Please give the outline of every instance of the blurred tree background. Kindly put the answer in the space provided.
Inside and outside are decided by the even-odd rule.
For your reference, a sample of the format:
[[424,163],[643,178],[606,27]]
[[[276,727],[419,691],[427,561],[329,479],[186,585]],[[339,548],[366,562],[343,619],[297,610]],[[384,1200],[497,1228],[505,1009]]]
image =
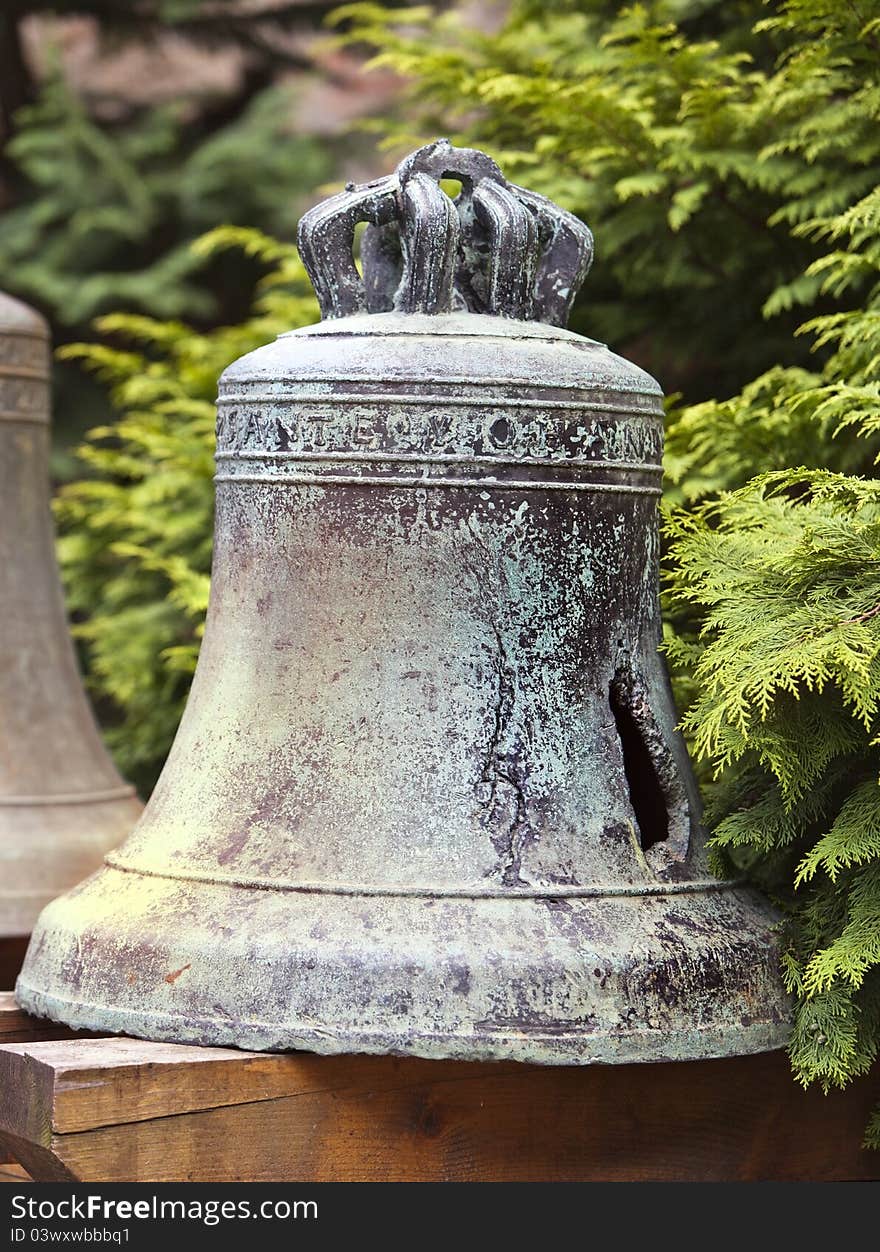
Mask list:
[[[880,0],[657,0],[632,6],[601,0],[515,0],[507,6],[457,5],[442,10],[358,4],[336,12],[337,55],[372,49],[374,73],[398,76],[409,84],[401,104],[390,95],[369,128],[386,144],[385,169],[404,151],[440,133],[490,150],[509,176],[550,196],[591,223],[598,258],[571,323],[649,368],[672,396],[668,417],[665,598],[669,651],[692,745],[699,758],[719,873],[749,872],[787,911],[785,974],[799,1004],[791,1053],[797,1078],[833,1087],[871,1069],[880,1043],[880,521]],[[310,145],[300,126],[280,136],[268,82],[217,127],[150,108],[117,123],[91,118],[82,156],[68,162],[74,140],[55,140],[76,111],[57,103],[70,86],[48,73],[40,94],[17,112],[4,175],[11,199],[0,224],[3,284],[35,300],[72,329],[109,308],[87,346],[65,348],[108,390],[113,418],[91,434],[82,453],[89,470],[60,495],[61,554],[96,693],[114,711],[108,733],[123,768],[148,785],[168,748],[194,666],[207,597],[211,545],[213,402],[217,373],[239,353],[317,315],[294,250],[292,213],[352,140]],[[237,5],[145,2],[127,7],[191,36],[187,24]],[[113,172],[134,168],[143,211],[132,213]],[[222,223],[194,248],[185,246],[202,227]],[[139,229],[153,211],[165,229]]]
[[[0,14],[0,284],[37,307],[50,319],[56,345],[84,337],[95,315],[121,308],[164,318],[185,317],[200,329],[245,317],[260,270],[245,253],[228,251],[208,259],[190,247],[204,231],[221,224],[248,224],[289,238],[307,198],[342,164],[370,172],[370,146],[349,136],[348,116],[384,103],[392,82],[364,78],[358,58],[319,50],[314,35],[332,4],[282,0],[4,0]],[[73,471],[65,449],[102,412],[110,418],[104,393],[80,370],[58,366],[55,472]]]

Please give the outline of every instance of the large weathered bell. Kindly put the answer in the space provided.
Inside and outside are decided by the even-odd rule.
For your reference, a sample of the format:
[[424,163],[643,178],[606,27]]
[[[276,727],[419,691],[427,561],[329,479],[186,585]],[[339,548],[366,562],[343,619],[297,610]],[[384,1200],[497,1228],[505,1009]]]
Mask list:
[[[326,319],[244,357],[223,374],[219,398],[216,540],[209,620],[190,700],[168,764],[137,830],[99,873],[44,911],[17,989],[25,1008],[79,1026],[202,1043],[573,1063],[694,1058],[778,1047],[788,1031],[770,909],[748,889],[713,879],[706,868],[694,787],[659,651],[657,507],[662,439],[660,388],[646,373],[563,326],[592,255],[590,231],[546,200],[508,183],[489,157],[439,142],[412,154],[392,176],[344,192],[305,215],[299,242]],[[355,224],[366,219],[361,278],[351,257]],[[438,186],[442,177],[462,183],[455,203]]]
[[48,466],[50,427],[48,328],[38,314],[20,302],[0,292],[0,648],[0,937],[27,936],[43,905],[100,865],[103,854],[128,832],[142,809],[131,787],[124,785],[102,744],[79,679],[73,647],[68,632],[53,545]]

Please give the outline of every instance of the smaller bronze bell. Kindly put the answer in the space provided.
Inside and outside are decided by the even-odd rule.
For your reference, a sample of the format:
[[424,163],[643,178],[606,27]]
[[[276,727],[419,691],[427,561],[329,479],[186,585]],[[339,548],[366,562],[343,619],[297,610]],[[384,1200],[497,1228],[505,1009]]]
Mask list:
[[[436,143],[411,155],[392,176],[346,191],[305,215],[299,245],[320,300],[324,322],[288,334],[231,365],[219,383],[216,524],[210,607],[197,673],[173,751],[137,830],[93,878],[45,910],[17,987],[25,1008],[79,1026],[199,1043],[579,1064],[707,1057],[779,1047],[789,1030],[770,907],[753,892],[708,873],[696,791],[660,654],[657,517],[663,431],[660,387],[640,369],[564,326],[593,251],[589,229],[545,199],[507,182],[489,156]],[[367,220],[361,279],[351,254],[356,223]],[[454,203],[438,185],[445,177],[462,183]]]
[[50,395],[49,331],[42,317],[22,303],[0,292],[0,780],[0,937],[27,936],[44,904],[99,866],[105,852],[119,842],[137,820],[142,808],[131,787],[124,784],[106,752],[81,685],[67,623],[55,556],[49,489]]

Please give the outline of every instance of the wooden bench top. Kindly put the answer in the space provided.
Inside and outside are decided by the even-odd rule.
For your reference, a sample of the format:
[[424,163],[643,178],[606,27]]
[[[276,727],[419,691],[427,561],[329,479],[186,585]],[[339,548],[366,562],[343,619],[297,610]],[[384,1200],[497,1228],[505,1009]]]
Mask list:
[[853,1084],[846,1092],[825,1097],[816,1088],[805,1092],[793,1082],[784,1053],[689,1063],[572,1068],[425,1060],[409,1057],[257,1053],[151,1042],[119,1037],[84,1037],[23,1015],[9,993],[0,997],[0,1131],[16,1161],[38,1180],[130,1181],[547,1180],[835,1180],[880,1178],[880,1155],[859,1147],[874,1096],[868,1083]]

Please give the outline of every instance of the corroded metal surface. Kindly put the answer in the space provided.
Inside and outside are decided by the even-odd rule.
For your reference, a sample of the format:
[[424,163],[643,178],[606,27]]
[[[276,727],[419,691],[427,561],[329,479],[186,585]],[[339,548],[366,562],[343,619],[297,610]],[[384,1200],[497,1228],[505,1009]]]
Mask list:
[[67,626],[55,558],[49,502],[49,330],[34,310],[0,293],[0,936],[27,935],[44,904],[98,866],[104,853],[131,831],[141,806],[115,770],[101,742],[81,686]]
[[[433,314],[464,310],[565,326],[574,299],[592,264],[593,240],[589,227],[544,197],[508,182],[495,162],[481,151],[452,148],[446,140],[438,140],[414,152],[390,175],[346,190],[313,208],[300,220],[298,248],[311,277],[324,319],[395,310]],[[356,224],[367,223],[361,246],[363,278],[355,265],[352,249]],[[460,192],[453,204],[438,185],[445,178],[460,182]]]
[[[772,913],[751,891],[713,880],[705,864],[697,797],[658,648],[657,513],[662,445],[661,391],[645,372],[557,324],[590,260],[590,233],[496,178],[492,162],[432,144],[378,190],[355,188],[306,217],[299,240],[329,318],[248,355],[226,371],[220,385],[215,557],[208,625],[190,700],[167,767],[138,828],[98,874],[45,910],[17,989],[25,1008],[77,1025],[184,1041],[323,1051],[377,1051],[574,1064],[701,1057],[779,1047],[787,1034],[787,1003],[779,982]],[[347,257],[356,222],[366,217],[384,234],[368,244],[363,280]],[[440,205],[432,178],[459,176],[463,203]],[[529,282],[496,257],[510,243]]]

